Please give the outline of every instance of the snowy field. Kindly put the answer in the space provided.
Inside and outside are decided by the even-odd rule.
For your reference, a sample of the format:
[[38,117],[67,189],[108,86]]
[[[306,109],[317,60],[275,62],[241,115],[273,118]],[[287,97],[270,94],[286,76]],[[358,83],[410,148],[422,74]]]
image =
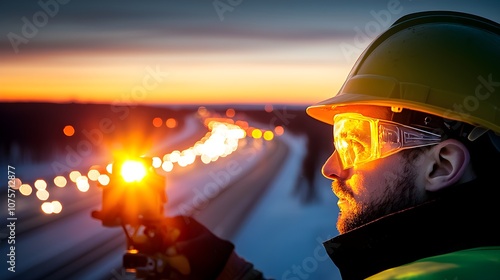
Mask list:
[[299,179],[301,162],[305,152],[305,139],[298,137],[283,137],[284,141],[290,146],[290,152],[282,168],[275,178],[272,185],[256,207],[233,241],[238,254],[254,264],[256,268],[262,271],[266,277],[281,280],[316,279],[328,280],[341,279],[338,270],[326,254],[322,242],[338,234],[335,225],[338,213],[337,199],[330,189],[330,181],[323,177],[317,178],[315,187],[318,193],[318,200],[309,204],[304,204],[292,194],[294,186]]

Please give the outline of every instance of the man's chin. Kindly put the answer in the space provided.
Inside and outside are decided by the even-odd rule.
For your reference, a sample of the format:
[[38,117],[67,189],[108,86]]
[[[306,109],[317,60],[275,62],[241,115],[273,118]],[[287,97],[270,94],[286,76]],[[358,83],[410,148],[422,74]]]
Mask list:
[[350,228],[348,224],[348,223],[345,218],[345,214],[344,214],[341,212],[340,211],[337,221],[336,226],[339,233],[342,234],[347,232],[351,229]]
[[351,212],[350,215],[346,212],[341,211],[338,216],[336,226],[339,233],[342,234],[352,230],[364,224],[359,221],[359,217],[354,217]]

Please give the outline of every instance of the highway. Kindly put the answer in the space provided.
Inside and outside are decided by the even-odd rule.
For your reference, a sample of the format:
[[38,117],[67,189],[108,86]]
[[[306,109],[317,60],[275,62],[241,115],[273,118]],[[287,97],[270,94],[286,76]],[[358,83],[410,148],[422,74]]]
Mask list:
[[[34,196],[18,198],[17,205],[16,252],[16,273],[9,273],[2,269],[1,279],[20,279],[24,280],[37,279],[131,279],[121,268],[121,259],[125,249],[125,237],[121,228],[102,227],[100,221],[91,218],[90,211],[100,209],[101,199],[101,190],[93,186],[84,194],[74,187],[55,190],[51,196],[57,197],[65,207],[59,215],[42,215],[39,210],[39,202]],[[193,216],[222,238],[230,239],[235,235],[256,202],[261,198],[286,157],[289,147],[277,137],[272,141],[248,138],[241,140],[239,147],[234,153],[208,164],[198,161],[184,168],[174,168],[170,173],[160,169],[158,173],[166,177],[166,189],[168,200],[164,215],[171,216],[181,214]],[[200,126],[190,125],[188,129],[179,134],[177,139],[169,139],[170,144],[160,143],[157,147],[159,151],[175,142],[192,141],[204,133]]]

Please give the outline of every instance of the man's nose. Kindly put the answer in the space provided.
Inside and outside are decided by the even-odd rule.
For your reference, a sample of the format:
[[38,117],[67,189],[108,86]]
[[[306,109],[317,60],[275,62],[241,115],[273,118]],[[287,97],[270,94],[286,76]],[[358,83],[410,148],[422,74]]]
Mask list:
[[339,157],[337,153],[337,151],[334,151],[328,159],[327,159],[322,168],[322,173],[326,178],[334,180],[336,179],[343,178],[345,177],[348,171],[343,169],[342,164]]

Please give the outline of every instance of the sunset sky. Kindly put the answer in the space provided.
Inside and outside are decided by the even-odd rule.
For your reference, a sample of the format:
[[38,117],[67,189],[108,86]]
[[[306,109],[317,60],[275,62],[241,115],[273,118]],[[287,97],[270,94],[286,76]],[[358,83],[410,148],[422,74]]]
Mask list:
[[0,102],[25,101],[162,104],[264,103],[311,104],[335,95],[356,59],[368,42],[400,17],[409,13],[427,10],[449,10],[469,12],[500,22],[500,4],[495,1],[457,1],[407,0],[360,1],[292,0],[211,0],[141,1],[41,0],[37,1],[1,1],[0,6]]

